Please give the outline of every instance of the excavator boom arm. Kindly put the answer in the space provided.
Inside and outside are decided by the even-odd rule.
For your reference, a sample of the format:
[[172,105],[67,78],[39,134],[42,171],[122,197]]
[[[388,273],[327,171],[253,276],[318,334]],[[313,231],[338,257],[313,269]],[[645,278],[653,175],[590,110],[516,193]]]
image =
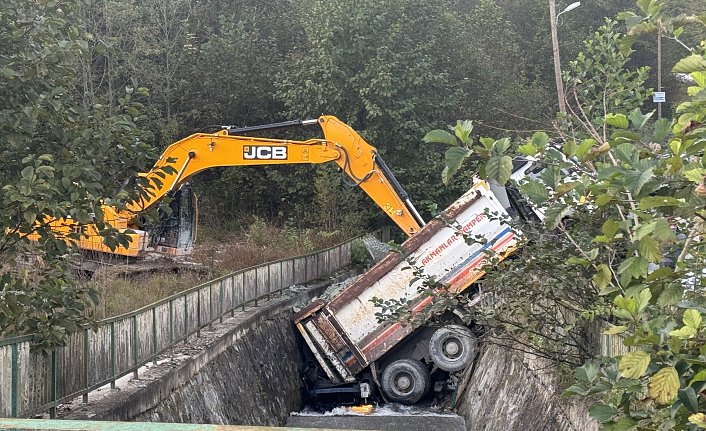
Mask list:
[[[337,163],[346,174],[373,199],[394,222],[409,236],[414,234],[425,224],[409,200],[407,195],[379,156],[375,148],[370,145],[354,130],[333,116],[322,116],[317,120],[309,120],[301,122],[290,122],[244,128],[228,128],[212,134],[198,133],[185,138],[169,146],[151,171],[144,175],[154,187],[143,193],[143,197],[129,206],[130,213],[138,213],[155,204],[169,192],[177,189],[194,174],[209,168],[231,166],[254,165]],[[299,125],[320,124],[325,138],[302,141],[260,138],[233,134],[252,131]]]

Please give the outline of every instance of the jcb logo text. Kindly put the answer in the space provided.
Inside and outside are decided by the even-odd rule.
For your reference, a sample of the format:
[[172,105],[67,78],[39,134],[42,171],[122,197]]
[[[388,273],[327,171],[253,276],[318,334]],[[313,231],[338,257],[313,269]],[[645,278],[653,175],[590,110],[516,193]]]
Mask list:
[[287,146],[246,146],[244,149],[244,159],[251,160],[287,160]]

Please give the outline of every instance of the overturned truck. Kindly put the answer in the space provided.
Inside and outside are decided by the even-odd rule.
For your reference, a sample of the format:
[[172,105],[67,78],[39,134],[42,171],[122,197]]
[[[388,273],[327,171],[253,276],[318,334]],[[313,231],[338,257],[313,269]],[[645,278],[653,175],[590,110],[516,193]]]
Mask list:
[[381,390],[386,400],[414,405],[431,389],[431,373],[440,370],[451,372],[462,370],[471,363],[476,353],[477,341],[472,331],[462,323],[462,310],[456,310],[443,319],[441,325],[415,327],[394,321],[378,322],[373,297],[382,300],[405,300],[409,311],[418,312],[431,305],[433,297],[422,293],[430,281],[451,293],[464,291],[483,275],[490,258],[496,261],[504,259],[518,244],[517,232],[508,225],[509,213],[519,212],[527,214],[527,208],[518,206],[503,187],[492,187],[487,182],[479,181],[465,194],[401,246],[402,251],[393,251],[354,282],[329,300],[316,300],[293,316],[293,321],[333,386],[351,384],[366,396],[370,385],[360,381],[372,379]]

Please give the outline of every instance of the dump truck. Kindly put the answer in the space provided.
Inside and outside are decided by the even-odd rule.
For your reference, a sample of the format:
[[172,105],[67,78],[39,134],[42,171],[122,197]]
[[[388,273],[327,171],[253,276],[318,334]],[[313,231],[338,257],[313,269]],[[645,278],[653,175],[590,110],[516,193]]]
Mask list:
[[[431,388],[431,372],[442,370],[450,373],[464,369],[472,362],[477,350],[476,336],[463,322],[461,310],[449,314],[440,325],[416,325],[388,319],[379,319],[375,302],[388,301],[404,304],[408,312],[421,313],[433,302],[433,295],[428,294],[429,288],[445,290],[452,293],[465,291],[484,275],[489,265],[507,257],[519,244],[519,232],[509,225],[510,213],[537,216],[512,193],[495,183],[477,181],[471,189],[400,246],[401,250],[393,251],[329,300],[317,299],[293,315],[294,323],[330,382],[330,386],[319,391],[337,391],[337,387],[346,385],[367,395],[372,384],[377,385],[386,400],[408,404],[417,403]],[[516,175],[525,175],[530,162],[515,168]]]

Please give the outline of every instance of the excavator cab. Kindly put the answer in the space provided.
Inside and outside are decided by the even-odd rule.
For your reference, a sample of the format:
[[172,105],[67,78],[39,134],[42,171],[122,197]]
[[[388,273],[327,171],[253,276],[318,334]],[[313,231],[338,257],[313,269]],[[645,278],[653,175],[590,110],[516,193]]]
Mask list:
[[161,210],[158,224],[145,226],[150,238],[149,246],[158,252],[178,256],[191,254],[197,233],[197,220],[198,216],[197,205],[197,198],[191,187],[190,183],[184,183],[179,189],[168,195],[171,199],[168,205],[169,211]]

